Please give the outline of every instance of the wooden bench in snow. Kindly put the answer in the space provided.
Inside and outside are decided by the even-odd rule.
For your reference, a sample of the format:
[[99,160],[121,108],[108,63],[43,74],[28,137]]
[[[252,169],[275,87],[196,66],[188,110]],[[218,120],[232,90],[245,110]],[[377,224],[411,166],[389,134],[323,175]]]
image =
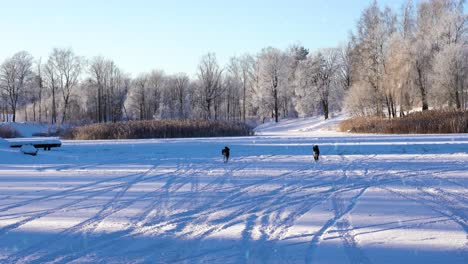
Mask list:
[[42,148],[45,150],[51,150],[51,148],[56,147],[61,147],[61,141],[57,139],[48,139],[28,138],[19,138],[17,139],[8,139],[11,148],[20,148],[24,145],[31,145],[38,149]]

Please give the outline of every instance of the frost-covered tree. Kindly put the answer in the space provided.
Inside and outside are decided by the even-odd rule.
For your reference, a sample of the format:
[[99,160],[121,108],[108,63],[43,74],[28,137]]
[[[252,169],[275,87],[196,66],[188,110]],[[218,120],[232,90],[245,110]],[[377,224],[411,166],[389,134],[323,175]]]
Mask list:
[[215,120],[216,119],[217,111],[215,101],[223,93],[222,86],[222,75],[223,71],[218,64],[215,53],[208,53],[202,57],[200,62],[198,66],[197,77],[198,75],[199,95],[199,102],[204,112],[204,119],[212,119],[212,113],[214,109]]
[[25,90],[32,76],[32,64],[33,58],[27,51],[22,51],[17,53],[10,58],[8,58],[1,64],[0,69],[0,87],[6,96],[8,105],[10,106],[12,117],[12,121],[15,122],[17,113],[18,103],[23,99],[25,94],[29,94]]
[[148,75],[146,74],[141,74],[133,79],[129,93],[128,102],[130,110],[131,108],[132,117],[142,120],[149,119],[147,109],[147,99]]
[[317,101],[318,97],[315,92],[316,90],[315,88],[318,84],[319,80],[319,76],[318,74],[320,65],[318,64],[317,60],[314,60],[313,56],[310,56],[306,59],[299,62],[296,73],[296,79],[297,85],[295,86],[296,104],[295,102],[296,109],[301,117],[313,115],[318,113]]
[[434,84],[434,94],[438,101],[439,105],[446,105],[451,108],[462,109],[466,109],[467,105],[467,90],[468,68],[468,46],[460,44],[454,43],[453,44],[445,46],[441,52],[436,55],[434,66],[434,73],[432,76],[432,80]]
[[[251,109],[252,102],[249,100],[252,96],[252,80],[255,73],[254,72],[255,59],[251,55],[245,54],[239,57],[232,57],[227,68],[229,78],[231,78],[230,85],[238,89],[237,94],[237,98],[230,97],[234,100],[238,100],[240,102],[234,102],[231,104],[240,104],[241,108],[241,113],[242,119],[245,123],[247,115],[250,107]],[[237,114],[237,110],[233,112]]]
[[348,43],[339,47],[338,52],[339,67],[338,68],[338,76],[337,76],[342,88],[346,91],[350,89],[353,83],[353,71],[358,70],[353,68],[358,65],[355,65],[354,58],[354,51],[353,42],[349,41]]
[[94,122],[115,122],[123,119],[124,113],[124,104],[130,84],[130,78],[111,60],[99,56],[93,58],[90,62],[88,69],[89,77],[85,86],[87,90],[87,96],[86,100],[87,104],[87,113]]
[[55,89],[57,88],[61,92],[63,108],[62,113],[62,124],[67,118],[67,113],[73,91],[78,85],[80,75],[84,67],[85,62],[83,58],[78,56],[69,48],[64,49],[54,48],[49,57],[48,65],[48,69],[47,69],[51,83],[53,87],[55,98]]
[[[55,61],[49,57],[44,69],[45,73],[45,81],[48,91],[50,94],[50,118],[51,116],[50,122],[53,124],[57,123],[57,100],[58,80],[59,76],[58,78]],[[46,115],[48,115],[47,112],[46,110]]]
[[288,65],[289,58],[285,53],[278,49],[270,47],[262,50],[258,56],[259,69],[259,85],[257,88],[256,97],[256,101],[262,111],[264,116],[268,116],[269,112],[277,123],[280,115],[281,99],[288,95]]
[[161,116],[162,94],[163,89],[166,85],[167,79],[163,71],[161,70],[153,70],[148,74],[146,95],[148,100],[147,99],[148,106],[147,110],[148,112],[147,116],[152,119]]
[[160,114],[161,118],[168,119],[184,119],[189,117],[190,111],[190,96],[189,92],[190,84],[190,79],[185,73],[179,73],[174,75],[165,77],[165,81],[161,90],[161,107]]
[[[410,91],[406,91],[406,94],[404,93],[405,89],[409,89],[411,84],[409,81],[410,75],[411,59],[407,44],[404,40],[402,35],[398,34],[393,34],[389,40],[386,56],[385,72],[383,76],[383,84],[382,86],[385,97],[385,103],[387,110],[387,117],[396,117],[398,112],[402,115],[403,111],[404,99]],[[400,111],[397,110],[400,105]]]
[[[43,108],[42,104],[45,93],[44,77],[42,60],[40,58],[36,63],[36,71],[34,72],[33,89],[34,96],[33,105],[33,111],[34,121],[38,120],[36,121],[42,122]],[[36,106],[39,106],[38,107],[37,120],[36,118]]]
[[283,97],[284,100],[282,101],[283,113],[284,116],[296,117],[299,115],[298,104],[300,104],[303,98],[302,98],[300,93],[298,93],[300,88],[299,78],[300,66],[301,62],[305,61],[309,54],[309,50],[303,46],[299,44],[295,44],[290,46],[286,52],[289,57],[288,64],[288,81],[287,86],[288,88],[286,96]]
[[[398,17],[388,8],[381,10],[375,1],[367,8],[363,12],[356,29],[356,33],[352,34],[350,42],[352,58],[351,71],[352,83],[345,105],[357,107],[349,110],[358,113],[376,114],[382,116],[396,117],[398,111],[402,117],[406,111],[411,111],[418,103],[422,110],[428,110],[431,102],[436,106],[440,106],[440,94],[448,94],[448,89],[454,89],[445,85],[438,85],[434,78],[449,74],[449,70],[442,69],[442,65],[448,66],[445,59],[450,56],[448,51],[442,54],[446,47],[456,43],[466,46],[466,16],[463,12],[463,5],[465,1],[445,0],[432,0],[419,3],[415,15],[413,2],[409,0],[402,8]],[[361,100],[361,102],[352,102],[352,100]],[[437,73],[434,65],[438,65]]]
[[298,86],[296,90],[297,95],[301,98],[298,102],[297,108],[301,115],[323,114],[325,119],[328,119],[330,111],[341,109],[341,103],[343,95],[343,87],[340,78],[340,71],[341,65],[339,49],[323,49],[311,55],[307,60],[300,63],[298,69]]
[[425,110],[429,109],[429,98],[438,98],[430,95],[431,91],[435,91],[433,85],[432,78],[434,71],[435,60],[438,55],[444,48],[444,46],[453,44],[466,42],[466,16],[463,11],[464,0],[459,1],[453,0],[430,0],[432,1],[422,2],[418,7],[416,38],[414,45],[413,57],[415,61],[416,83],[419,89],[422,103],[422,109]]
[[[369,7],[364,10],[357,26],[357,35],[351,37],[355,39],[356,44],[354,51],[357,59],[356,64],[359,68],[355,68],[356,72],[356,80],[352,85],[350,93],[354,93],[353,89],[360,91],[369,90],[367,97],[371,98],[371,104],[365,107],[370,108],[366,111],[379,115],[384,115],[383,109],[387,98],[384,92],[384,82],[383,78],[386,70],[385,66],[386,62],[387,42],[390,36],[396,29],[396,17],[388,7],[382,12],[375,0]],[[364,85],[372,89],[363,89],[357,86]]]
[[107,84],[108,69],[111,62],[107,60],[101,56],[98,56],[93,58],[90,62],[88,71],[90,76],[90,82],[95,85],[89,86],[95,88],[96,92],[96,95],[94,95],[96,103],[95,110],[96,108],[95,115],[95,120],[98,122],[105,122],[106,118],[104,106],[105,96],[105,88]]
[[317,91],[317,95],[319,99],[321,108],[323,112],[325,120],[329,118],[329,114],[332,103],[342,100],[342,86],[340,86],[339,77],[339,71],[340,67],[339,60],[339,51],[336,49],[326,49],[319,52],[316,56],[318,66],[318,83],[316,87]]

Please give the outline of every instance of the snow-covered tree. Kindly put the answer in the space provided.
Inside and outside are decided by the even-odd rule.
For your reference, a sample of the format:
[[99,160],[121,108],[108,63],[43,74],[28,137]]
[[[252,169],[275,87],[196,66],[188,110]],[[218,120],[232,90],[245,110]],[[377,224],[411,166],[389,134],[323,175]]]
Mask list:
[[16,119],[18,103],[22,100],[21,96],[27,94],[24,90],[27,86],[32,76],[32,64],[33,58],[27,51],[22,51],[17,53],[10,58],[8,58],[1,64],[0,69],[0,87],[7,98],[7,102],[10,107],[12,116],[12,121],[15,123]]
[[434,90],[433,92],[438,101],[438,105],[446,105],[451,108],[462,109],[467,109],[467,97],[468,61],[468,46],[460,44],[454,43],[444,47],[442,51],[437,54],[435,58],[434,69],[434,73],[432,76],[432,80],[434,84]]
[[48,67],[49,77],[54,89],[54,97],[55,95],[55,89],[58,88],[61,93],[63,106],[62,115],[62,124],[67,118],[67,113],[72,93],[78,85],[80,75],[84,67],[85,62],[83,58],[76,55],[70,48],[64,49],[54,48],[49,57]]
[[189,117],[190,113],[190,96],[189,92],[190,84],[190,79],[185,73],[179,73],[174,75],[165,77],[165,81],[162,87],[161,92],[161,102],[160,117],[166,119],[184,119]]
[[383,85],[383,79],[385,72],[387,42],[392,33],[396,30],[396,17],[388,7],[382,12],[375,0],[369,7],[364,10],[357,26],[357,35],[351,37],[355,39],[356,45],[354,51],[357,59],[356,64],[359,68],[355,68],[356,72],[356,80],[352,85],[351,90],[356,89],[360,91],[365,90],[357,86],[364,85],[371,88],[369,97],[372,98],[372,104],[365,106],[370,109],[366,111],[379,115],[384,115],[385,95]]
[[237,100],[241,107],[241,112],[242,120],[245,122],[248,112],[252,105],[251,99],[249,100],[252,96],[252,88],[254,72],[255,59],[251,55],[245,54],[239,57],[232,57],[227,68],[228,70],[228,75],[232,78],[231,82],[237,87],[238,91],[238,96]]
[[299,64],[297,77],[299,81],[296,89],[296,93],[299,99],[296,106],[300,114],[304,116],[315,114],[323,114],[328,120],[330,111],[341,109],[341,103],[343,99],[343,89],[340,72],[341,67],[340,54],[339,49],[334,49],[323,49],[313,54]]
[[277,123],[280,115],[281,99],[288,96],[288,62],[289,58],[285,53],[278,49],[270,47],[262,50],[258,56],[259,69],[259,86],[257,88],[255,100],[261,111],[264,116],[268,116],[270,113]]
[[198,93],[199,98],[198,102],[203,110],[205,119],[212,119],[212,113],[214,109],[215,120],[216,119],[217,111],[215,101],[223,92],[222,87],[222,73],[223,71],[218,64],[215,53],[208,53],[202,57],[198,67],[197,76],[198,74],[199,95]]

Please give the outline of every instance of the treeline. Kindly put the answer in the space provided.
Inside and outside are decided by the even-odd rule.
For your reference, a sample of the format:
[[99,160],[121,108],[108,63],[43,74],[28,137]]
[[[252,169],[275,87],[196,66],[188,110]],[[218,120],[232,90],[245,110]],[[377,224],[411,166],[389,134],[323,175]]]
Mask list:
[[0,69],[1,100],[0,101],[1,119],[6,122],[8,115],[13,122],[17,120],[56,123],[75,123],[80,124],[113,122],[133,120],[190,119],[245,121],[250,118],[273,118],[305,116],[324,113],[327,119],[329,111],[340,110],[344,90],[341,72],[342,60],[340,49],[324,49],[312,54],[302,46],[295,45],[284,51],[270,47],[262,50],[256,55],[246,55],[231,58],[228,64],[221,68],[214,53],[208,53],[202,57],[196,71],[196,78],[191,78],[185,73],[169,75],[160,70],[140,74],[132,78],[117,66],[112,60],[101,57],[95,57],[88,60],[75,54],[71,49],[54,49],[46,62],[36,60],[24,50],[5,60]]
[[463,13],[464,0],[435,0],[423,1],[415,7],[411,0],[397,12],[389,8],[381,9],[376,1],[364,10],[347,43],[338,47],[325,48],[312,52],[300,45],[294,45],[284,50],[268,47],[256,53],[232,57],[226,65],[219,65],[215,53],[208,53],[201,58],[196,70],[196,75],[191,78],[185,73],[169,75],[160,70],[155,70],[132,77],[110,59],[102,57],[84,58],[74,53],[71,49],[55,48],[45,60],[35,59],[27,51],[21,51],[4,60],[0,67],[0,120],[87,124],[92,123],[108,123],[131,120],[189,119],[245,121],[251,118],[257,119],[307,116],[323,114],[326,119],[330,112],[342,110],[343,106],[356,115],[374,115],[389,117],[404,116],[415,109],[444,108],[466,109],[468,97],[467,81],[468,65],[467,15]]

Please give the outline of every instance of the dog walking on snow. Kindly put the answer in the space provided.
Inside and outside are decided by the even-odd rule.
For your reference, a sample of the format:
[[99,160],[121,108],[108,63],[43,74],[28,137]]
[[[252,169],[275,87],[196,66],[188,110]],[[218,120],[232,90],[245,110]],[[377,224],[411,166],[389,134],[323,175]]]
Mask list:
[[318,145],[314,145],[313,147],[313,151],[314,159],[316,162],[320,159],[319,158],[320,153]]
[[224,163],[227,163],[229,159],[230,151],[230,150],[226,145],[222,150],[223,159]]

